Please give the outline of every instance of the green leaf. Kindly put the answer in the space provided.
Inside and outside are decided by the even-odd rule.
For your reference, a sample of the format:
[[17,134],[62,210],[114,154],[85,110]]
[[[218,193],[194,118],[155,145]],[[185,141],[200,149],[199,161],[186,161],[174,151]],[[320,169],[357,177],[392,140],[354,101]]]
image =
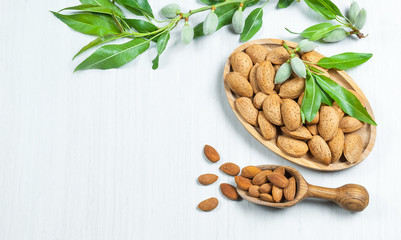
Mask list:
[[117,0],[116,2],[122,5],[128,9],[128,10],[137,15],[140,15],[149,16],[153,18],[154,17],[153,12],[147,0]]
[[60,10],[59,12],[69,10],[73,10],[89,12],[96,13],[102,13],[106,14],[113,15],[114,11],[108,8],[96,5],[85,4],[83,5],[79,5],[71,7],[68,7]]
[[[248,7],[253,6],[260,2],[260,0],[256,0],[252,1],[244,3],[244,6]],[[244,10],[244,7],[243,8]]]
[[[218,17],[219,23],[217,27],[217,30],[226,25],[231,24],[232,18],[236,10],[238,10],[238,5],[234,4],[230,4],[216,9],[215,12]],[[204,35],[203,30],[203,22],[194,27],[194,38]],[[245,7],[242,8],[245,9]]]
[[261,8],[255,8],[246,19],[245,22],[244,30],[241,34],[241,40],[245,42],[252,38],[260,29],[263,23],[263,9]]
[[162,54],[165,49],[170,38],[170,33],[167,31],[164,33],[158,38],[157,43],[157,51],[158,53],[156,57],[152,62],[153,64],[152,69],[157,69],[159,65],[159,58],[161,54]]
[[322,30],[320,29],[327,29],[333,26],[333,24],[329,23],[321,23],[312,26],[306,29],[302,32],[299,34],[302,36],[309,39],[310,38],[317,32]]
[[140,39],[142,38],[137,38],[123,44],[106,45],[98,49],[91,55],[76,67],[74,71],[89,69],[108,69],[117,68],[133,60],[139,55],[148,49],[150,45],[150,40]]
[[214,5],[218,3],[224,2],[224,0],[202,0],[200,1],[207,5],[212,6],[210,5]]
[[140,33],[144,33],[153,32],[159,29],[158,28],[158,27],[151,23],[147,21],[139,19],[124,19],[124,20],[130,27],[134,29]]
[[80,0],[81,3],[85,5],[96,5],[108,8],[112,10],[119,16],[124,17],[124,15],[120,9],[114,4],[111,1],[107,0]]
[[73,58],[74,59],[79,55],[84,52],[92,48],[105,43],[121,38],[125,36],[124,34],[119,34],[117,35],[110,35],[100,36],[94,40],[92,41],[81,49]]
[[120,33],[120,31],[110,16],[102,15],[85,14],[63,15],[56,12],[52,12],[55,16],[71,28],[79,32],[90,35],[102,36],[110,34],[116,34]]
[[328,0],[318,0],[321,5],[322,5],[332,13],[336,15],[344,18],[343,14],[341,12],[338,8],[332,1]]
[[333,68],[341,70],[344,70],[352,68],[361,64],[362,64],[370,59],[373,55],[374,54],[368,53],[361,53],[348,52],[340,54],[329,57],[322,58],[317,64],[322,67],[326,68],[327,69]]
[[333,100],[327,93],[323,91],[321,87],[318,85],[317,85],[320,90],[321,96],[321,102],[326,104],[330,106],[332,106],[333,102]]
[[278,8],[286,8],[291,5],[294,1],[295,0],[279,0],[278,4],[277,5]]
[[311,41],[315,41],[319,40],[324,37],[329,33],[334,30],[341,27],[341,25],[336,25],[328,28],[324,28],[317,31],[309,38]]
[[323,75],[314,75],[316,80],[319,85],[331,98],[335,100],[342,110],[349,115],[359,120],[377,126],[376,122],[372,118],[367,111],[360,102],[356,96],[355,96],[349,91],[335,82],[329,78]]
[[305,2],[310,8],[323,17],[328,20],[332,20],[336,18],[336,14],[334,13],[329,9],[327,9],[325,5],[320,2],[322,1],[318,0],[305,0]]
[[302,102],[301,109],[307,121],[310,122],[314,119],[316,115],[319,110],[321,103],[321,93],[319,88],[316,83],[316,81],[309,71],[308,72],[306,82],[304,97]]

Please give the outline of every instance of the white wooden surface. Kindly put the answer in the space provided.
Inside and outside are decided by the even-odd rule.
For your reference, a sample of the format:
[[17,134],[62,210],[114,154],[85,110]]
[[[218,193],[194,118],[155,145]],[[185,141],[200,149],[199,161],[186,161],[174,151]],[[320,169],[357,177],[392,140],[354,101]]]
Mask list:
[[[23,1],[3,1],[0,10],[0,231],[0,240],[57,240],[186,239],[250,239],[275,238],[293,239],[397,239],[401,234],[400,222],[401,212],[400,154],[401,112],[399,102],[401,83],[399,76],[401,51],[399,45],[401,19],[398,12],[400,1],[375,1],[361,0],[360,5],[366,8],[369,16],[365,31],[370,36],[363,40],[349,39],[337,44],[321,44],[318,50],[327,55],[350,51],[374,53],[374,57],[362,66],[349,71],[370,100],[379,125],[376,145],[371,154],[363,163],[349,170],[333,173],[322,173],[299,167],[284,160],[263,147],[243,128],[229,108],[223,89],[222,78],[223,66],[230,52],[241,43],[228,26],[210,37],[200,38],[187,47],[180,44],[178,28],[173,34],[168,48],[161,58],[160,69],[156,71],[150,69],[155,50],[118,70],[72,72],[78,61],[70,61],[75,52],[92,38],[72,31],[48,12],[78,3],[78,1],[27,0]],[[225,199],[217,189],[220,182],[232,183],[233,179],[218,172],[219,164],[232,160],[241,166],[271,163],[296,167],[310,183],[330,187],[336,187],[350,182],[364,185],[370,193],[370,204],[365,211],[357,214],[349,213],[330,203],[319,201],[306,201],[290,209],[277,210]],[[299,31],[322,20],[301,2],[283,10],[275,10],[276,1],[272,0],[265,9],[264,24],[261,30],[253,39],[274,37],[298,41],[299,39],[285,31],[284,27]],[[212,196],[218,197],[221,203],[215,211],[207,213],[196,210],[197,202]],[[217,164],[209,164],[202,155],[203,144],[213,145],[219,150],[222,160]],[[220,174],[219,181],[211,186],[201,186],[195,181],[199,175],[208,172]],[[200,2],[179,0],[185,10],[201,6]],[[154,9],[159,9],[169,1],[149,0]],[[334,1],[345,10],[351,2],[347,1]],[[195,23],[203,19],[202,15],[194,18]]]

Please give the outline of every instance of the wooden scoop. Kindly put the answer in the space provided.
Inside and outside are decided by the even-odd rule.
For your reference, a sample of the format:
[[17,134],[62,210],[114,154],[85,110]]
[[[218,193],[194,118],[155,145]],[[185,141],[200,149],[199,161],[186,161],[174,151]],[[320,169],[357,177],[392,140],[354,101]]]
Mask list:
[[[367,191],[363,186],[355,184],[347,184],[338,188],[326,188],[312,185],[308,183],[298,171],[293,168],[287,166],[283,166],[286,171],[286,175],[288,174],[292,176],[296,179],[297,191],[294,200],[290,201],[277,203],[264,201],[259,198],[249,196],[247,191],[237,188],[239,194],[243,198],[252,203],[277,208],[285,208],[290,207],[300,202],[306,198],[319,198],[331,201],[337,204],[341,207],[349,211],[358,212],[364,210],[369,203],[369,195]],[[263,170],[272,170],[281,166],[275,165],[260,165],[259,168]]]

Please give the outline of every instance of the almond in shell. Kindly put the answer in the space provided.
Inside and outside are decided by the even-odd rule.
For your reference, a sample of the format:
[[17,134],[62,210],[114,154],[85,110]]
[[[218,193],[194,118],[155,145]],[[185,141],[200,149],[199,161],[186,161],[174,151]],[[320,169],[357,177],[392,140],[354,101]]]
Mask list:
[[263,103],[265,100],[267,96],[267,95],[262,92],[258,92],[254,97],[253,99],[253,103],[255,107],[256,108],[260,110],[261,108],[262,110]]
[[213,174],[204,174],[198,177],[199,184],[200,182],[203,185],[209,185],[217,181],[218,177],[217,175]]
[[308,129],[304,126],[299,127],[299,128],[294,131],[290,131],[286,126],[282,126],[284,127],[281,127],[282,132],[283,132],[287,135],[294,138],[301,140],[308,140],[312,138],[312,135]]
[[343,111],[335,101],[332,106],[336,111],[339,117],[339,121],[340,120],[344,117],[345,113]]
[[272,50],[267,54],[266,59],[266,60],[271,62],[274,64],[282,64],[286,62],[290,57],[290,55],[287,50],[284,47],[280,46],[282,47],[277,47]]
[[212,197],[212,198],[207,199],[203,201],[200,204],[199,202],[198,208],[203,211],[210,211],[214,209],[218,206],[218,202],[219,203],[217,198]]
[[358,130],[364,126],[364,123],[357,119],[353,117],[349,116],[346,116],[342,118],[339,124],[339,128],[341,128],[342,129],[344,133],[350,133]]
[[233,200],[237,200],[241,199],[241,198],[238,193],[236,188],[235,187],[231,185],[226,183],[222,183],[221,185],[220,183],[220,189],[223,195],[227,197],[229,199]]
[[255,108],[250,98],[242,97],[240,97],[235,100],[235,105],[240,115],[250,124],[254,126],[258,126],[257,120],[259,111]]
[[253,178],[259,173],[262,171],[259,167],[253,166],[246,166],[248,167],[244,167],[241,171],[241,176],[243,177],[252,179]]
[[243,190],[248,191],[249,187],[253,185],[251,180],[247,178],[245,178],[241,176],[235,176],[234,179],[237,185],[237,187]]
[[245,53],[243,52],[239,52],[232,54],[232,55],[230,59],[232,68],[234,72],[237,72],[247,79],[248,79],[249,73],[253,65],[251,58]]
[[320,109],[320,119],[318,125],[318,131],[320,135],[325,141],[330,141],[328,140],[332,139],[338,128],[339,124],[339,118],[338,114],[334,108],[330,106],[322,106]]
[[292,178],[289,178],[289,183],[287,187],[285,188],[284,189],[284,196],[286,200],[290,201],[294,200],[296,193],[296,182],[294,177],[290,177]]
[[273,200],[277,203],[281,201],[283,194],[283,189],[274,185],[273,184],[272,193]]
[[254,44],[254,45],[249,46],[245,51],[249,56],[255,64],[264,61],[269,50],[265,47],[262,45],[258,44]]
[[226,75],[226,81],[231,90],[236,94],[241,97],[246,97],[251,98],[253,95],[253,90],[251,85],[248,81],[247,79],[237,72],[231,72],[227,74]]
[[313,136],[316,135],[318,135],[318,131],[317,124],[313,124],[309,125],[306,125],[307,128]]
[[294,131],[298,129],[302,124],[300,107],[299,106],[294,100],[290,99],[283,99],[283,102],[281,106],[281,110],[283,122],[286,127],[291,131]]
[[282,99],[276,94],[272,94],[268,96],[267,96],[263,104],[263,112],[267,120],[268,120],[273,124],[279,126],[283,125],[281,110]]
[[251,70],[249,76],[249,81],[255,94],[259,93],[261,91],[258,85],[257,79],[256,78],[257,68],[259,67],[259,63],[258,63],[254,65]]
[[258,125],[259,125],[262,136],[267,140],[269,140],[277,136],[277,131],[276,126],[275,126],[267,120],[265,116],[262,111],[260,111],[258,117]]
[[280,149],[281,150],[287,154],[294,157],[300,157],[307,153],[309,149],[308,150],[308,146],[305,142],[286,136],[282,135],[277,137],[277,145]]
[[318,135],[314,136],[313,136],[311,140],[308,141],[309,148],[313,156],[321,163],[328,165],[331,163],[331,152],[329,147],[325,141],[324,142],[323,138]]
[[289,182],[287,178],[283,175],[279,173],[271,173],[267,175],[267,179],[275,186],[279,187],[280,188],[286,188],[288,186]]
[[214,163],[220,160],[220,157],[218,153],[213,147],[209,145],[205,145],[204,149],[204,153],[208,160]]
[[312,52],[304,53],[302,56],[302,60],[314,63],[316,63],[321,60],[324,56],[321,54],[315,51],[310,51]]
[[234,163],[230,162],[229,162],[222,164],[219,169],[223,172],[229,175],[234,176],[238,175],[240,171],[240,170],[239,166]]
[[274,83],[275,71],[270,61],[264,61],[259,64],[259,66],[256,71],[256,77],[258,85],[261,91],[265,93],[265,94],[269,94],[273,93],[275,85]]
[[330,149],[332,157],[331,162],[332,163],[337,162],[340,158],[343,152],[344,144],[344,134],[342,130],[340,129],[339,128],[333,138],[329,141],[328,140],[328,145]]
[[361,137],[357,134],[353,133],[346,136],[344,142],[345,140],[344,147],[344,155],[347,161],[351,163],[355,163],[359,161],[361,157],[363,150],[363,143]]
[[305,88],[305,79],[299,77],[289,80],[286,81],[281,85],[279,95],[282,98],[286,98],[295,99],[297,98],[304,92]]

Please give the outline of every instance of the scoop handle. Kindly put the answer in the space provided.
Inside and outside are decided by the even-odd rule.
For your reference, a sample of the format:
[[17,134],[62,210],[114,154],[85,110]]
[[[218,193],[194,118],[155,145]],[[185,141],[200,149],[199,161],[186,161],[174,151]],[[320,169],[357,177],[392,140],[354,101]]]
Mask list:
[[358,212],[364,210],[368,206],[369,202],[369,194],[363,186],[355,184],[347,184],[338,188],[327,188],[318,186],[310,185],[308,190],[307,197],[319,198],[329,200],[337,204],[341,207],[349,211]]

